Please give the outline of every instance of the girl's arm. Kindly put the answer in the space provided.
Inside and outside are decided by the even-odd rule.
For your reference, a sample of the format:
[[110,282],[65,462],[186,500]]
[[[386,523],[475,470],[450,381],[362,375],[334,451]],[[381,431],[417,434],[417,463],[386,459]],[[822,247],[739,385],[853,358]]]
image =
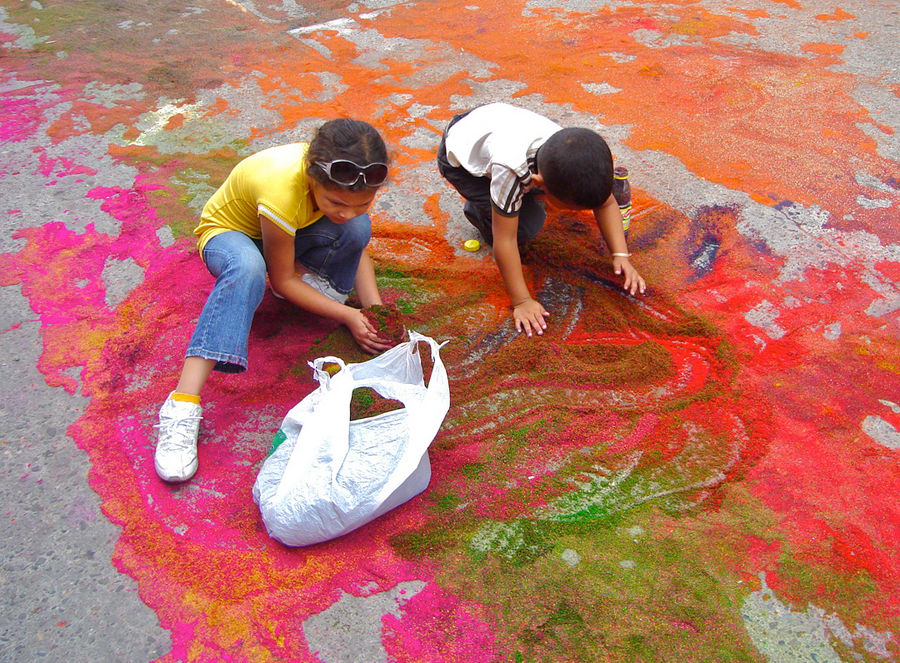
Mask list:
[[363,307],[369,307],[375,305],[379,305],[383,303],[378,290],[375,276],[374,263],[365,248],[362,253],[354,285],[357,294]]
[[625,235],[623,230],[621,213],[614,197],[610,195],[602,206],[593,210],[596,222],[613,257],[614,273],[619,274],[624,274],[623,288],[634,295],[639,291],[642,295],[647,287],[644,280],[630,262]]
[[[335,320],[347,326],[359,346],[366,352],[375,353],[388,349],[391,344],[380,338],[375,328],[359,310],[333,300],[304,282],[295,270],[294,238],[263,216],[259,216],[263,241],[264,255],[271,285],[274,291],[296,306],[315,314]],[[372,282],[374,286],[374,270],[372,270]]]
[[307,284],[295,272],[294,238],[282,230],[264,216],[259,215],[263,242],[263,251],[271,286],[274,291],[295,305],[318,315],[344,323],[352,309],[329,298]]

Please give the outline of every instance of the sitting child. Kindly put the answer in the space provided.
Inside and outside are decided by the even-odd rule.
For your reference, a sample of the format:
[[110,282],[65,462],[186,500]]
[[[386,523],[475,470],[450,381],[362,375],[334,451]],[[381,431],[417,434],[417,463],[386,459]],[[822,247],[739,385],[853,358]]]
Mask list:
[[173,482],[189,480],[198,468],[197,441],[201,417],[200,392],[213,369],[230,374],[245,371],[248,364],[248,338],[254,314],[265,292],[267,274],[273,293],[302,309],[344,323],[361,349],[374,354],[395,344],[381,336],[362,310],[344,304],[354,287],[362,307],[382,304],[371,259],[366,252],[372,227],[367,212],[388,175],[388,155],[384,140],[371,125],[357,120],[341,119],[323,123],[310,143],[289,144],[266,149],[241,161],[204,207],[196,233],[202,259],[216,282],[203,308],[187,350],[179,382],[159,410],[159,437],[155,452],[155,469],[162,479]]

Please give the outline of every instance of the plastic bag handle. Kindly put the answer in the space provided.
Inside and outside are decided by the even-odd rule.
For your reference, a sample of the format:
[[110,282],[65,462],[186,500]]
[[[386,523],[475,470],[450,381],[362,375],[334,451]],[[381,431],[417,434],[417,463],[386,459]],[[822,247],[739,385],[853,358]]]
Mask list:
[[[417,450],[415,454],[407,455],[404,461],[407,466],[403,471],[395,472],[383,486],[376,500],[381,502],[396,489],[414,469],[420,458],[420,453],[425,453],[444,418],[449,407],[449,388],[446,368],[440,356],[440,351],[449,341],[440,342],[409,329],[409,355],[419,352],[419,343],[424,342],[429,346],[433,363],[433,369],[423,397],[409,402],[403,401],[412,427],[426,422],[420,419],[424,411],[433,410],[433,414],[429,418],[436,426],[434,431],[427,435],[427,440],[424,447]],[[447,395],[444,403],[441,394]],[[411,456],[416,456],[416,460],[410,460]]]
[[324,364],[334,363],[340,367],[338,372],[345,370],[346,366],[345,362],[340,358],[332,356],[316,358],[313,362],[307,362],[314,372],[314,377],[324,389],[330,389],[332,375],[323,369]]

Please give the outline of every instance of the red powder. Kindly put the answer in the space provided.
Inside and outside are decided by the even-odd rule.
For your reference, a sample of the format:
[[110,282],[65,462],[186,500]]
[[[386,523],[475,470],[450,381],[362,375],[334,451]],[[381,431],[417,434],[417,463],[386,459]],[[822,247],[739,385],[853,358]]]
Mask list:
[[404,341],[406,330],[403,315],[397,306],[392,304],[384,304],[382,305],[374,305],[367,308],[363,309],[363,313],[369,321],[378,331],[381,337],[390,341],[395,345]]

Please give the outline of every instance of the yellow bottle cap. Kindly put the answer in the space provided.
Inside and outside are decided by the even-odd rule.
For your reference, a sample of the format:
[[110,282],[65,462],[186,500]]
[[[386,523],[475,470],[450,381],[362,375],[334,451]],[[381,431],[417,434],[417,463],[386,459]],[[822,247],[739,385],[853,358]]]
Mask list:
[[480,242],[475,239],[470,239],[464,242],[463,247],[466,251],[474,252],[480,250]]

